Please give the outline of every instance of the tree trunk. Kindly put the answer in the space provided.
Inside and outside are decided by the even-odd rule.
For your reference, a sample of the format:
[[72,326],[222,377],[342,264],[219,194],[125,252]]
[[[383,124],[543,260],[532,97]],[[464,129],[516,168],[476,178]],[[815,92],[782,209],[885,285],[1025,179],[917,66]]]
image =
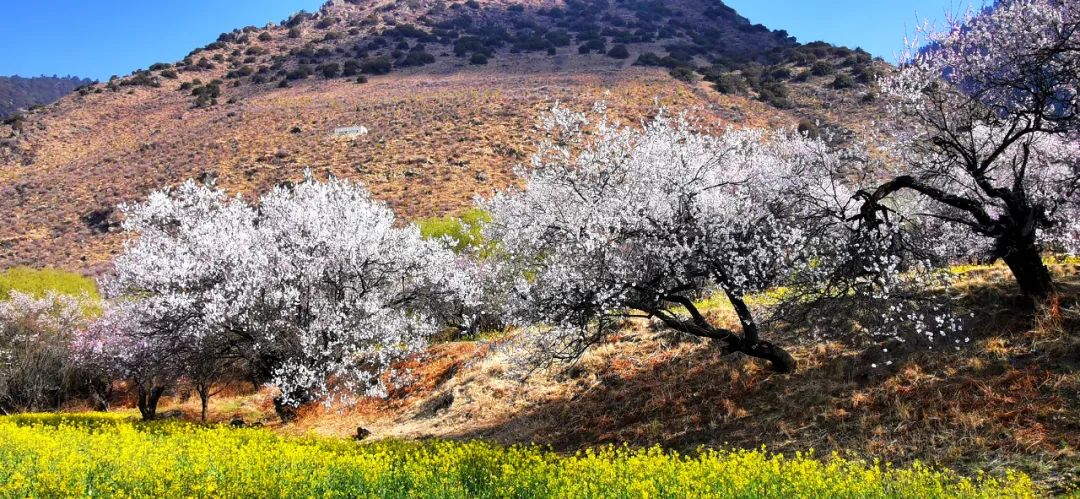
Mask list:
[[151,420],[155,418],[158,404],[160,399],[164,392],[164,387],[152,387],[148,390],[141,386],[138,389],[138,407],[143,420]]
[[209,389],[208,387],[205,389],[199,389],[198,392],[200,398],[201,406],[201,420],[204,424],[207,421],[208,401],[210,397]]
[[796,361],[786,350],[770,342],[759,339],[758,327],[749,308],[742,297],[728,291],[727,294],[739,317],[743,332],[742,336],[727,329],[714,326],[701,314],[690,299],[680,296],[667,296],[667,300],[684,306],[693,318],[689,321],[681,320],[669,312],[645,308],[639,308],[662,320],[665,324],[673,329],[692,335],[711,339],[725,343],[727,351],[741,353],[769,361],[773,370],[778,373],[790,373],[796,370]]
[[794,372],[796,367],[796,361],[787,351],[776,345],[766,341],[758,341],[756,344],[740,346],[737,351],[750,356],[768,360],[771,364],[772,369],[776,372],[785,374]]
[[1042,261],[1040,253],[1033,234],[1025,237],[1020,241],[1002,248],[1003,260],[1011,271],[1024,296],[1037,305],[1044,303],[1055,291],[1053,281],[1049,271]]

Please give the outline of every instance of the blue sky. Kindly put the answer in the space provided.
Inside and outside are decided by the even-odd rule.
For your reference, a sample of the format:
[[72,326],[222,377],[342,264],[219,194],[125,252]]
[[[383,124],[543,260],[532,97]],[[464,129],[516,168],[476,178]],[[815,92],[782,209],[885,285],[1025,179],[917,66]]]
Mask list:
[[761,23],[772,29],[784,29],[803,43],[819,40],[852,48],[859,47],[890,62],[896,62],[896,57],[904,48],[904,35],[913,35],[915,27],[927,19],[940,23],[946,19],[946,13],[962,14],[970,7],[982,7],[982,0],[723,0],[727,4],[754,23]]
[[[6,0],[0,25],[0,75],[76,75],[104,80],[114,74],[125,74],[156,62],[172,62],[180,59],[194,48],[212,42],[222,32],[249,25],[261,26],[270,21],[278,22],[299,9],[316,10],[323,0],[188,0],[182,1],[122,0]],[[727,0],[728,4],[755,23],[761,23],[773,29],[785,29],[803,42],[821,40],[852,47],[859,46],[891,62],[902,47],[903,36],[915,26],[917,17],[939,19],[946,10],[954,11],[967,5],[968,0]]]

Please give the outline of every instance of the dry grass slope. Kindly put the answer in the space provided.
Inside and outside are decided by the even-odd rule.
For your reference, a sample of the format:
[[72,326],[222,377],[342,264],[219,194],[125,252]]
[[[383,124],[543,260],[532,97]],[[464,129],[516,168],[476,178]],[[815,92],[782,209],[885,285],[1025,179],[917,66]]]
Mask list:
[[[875,105],[860,100],[867,87],[839,91],[828,88],[831,76],[817,76],[789,84],[793,109],[779,109],[759,100],[753,91],[725,96],[704,82],[688,83],[671,78],[667,68],[631,66],[642,52],[679,51],[688,46],[705,52],[690,57],[700,68],[726,53],[768,54],[771,47],[795,46],[783,36],[752,26],[734,13],[711,18],[702,14],[717,1],[665,2],[670,13],[656,14],[654,2],[630,2],[590,15],[610,45],[633,30],[624,23],[649,23],[664,38],[627,44],[630,58],[616,59],[599,53],[578,54],[577,40],[555,53],[514,49],[505,41],[485,65],[469,65],[469,57],[457,57],[448,35],[427,41],[387,34],[407,25],[435,34],[443,23],[470,16],[472,28],[455,29],[456,36],[553,28],[571,21],[539,12],[564,2],[523,2],[524,10],[509,10],[507,2],[485,1],[476,9],[437,2],[331,2],[314,16],[296,21],[297,38],[284,26],[251,27],[227,35],[235,41],[211,44],[180,63],[102,84],[25,115],[18,124],[0,125],[0,240],[0,268],[17,265],[48,266],[92,271],[106,264],[121,247],[116,206],[187,179],[215,177],[228,191],[253,194],[281,182],[302,178],[305,170],[359,180],[406,218],[451,213],[467,207],[473,198],[514,183],[513,168],[529,159],[537,116],[556,102],[583,108],[603,99],[626,120],[638,120],[665,106],[675,110],[693,109],[705,127],[746,126],[794,127],[803,119],[815,119],[856,129],[869,122]],[[282,75],[303,66],[361,60],[359,54],[392,56],[396,44],[424,46],[436,61],[419,67],[395,66],[388,75],[368,75],[368,83],[358,85],[354,78],[313,76],[291,81]],[[191,89],[221,79],[216,104],[195,108]],[[334,127],[365,125],[371,133],[352,140],[333,136]],[[262,71],[247,77],[228,77],[246,67]],[[717,30],[702,39],[703,29]],[[707,39],[710,47],[693,45]]]

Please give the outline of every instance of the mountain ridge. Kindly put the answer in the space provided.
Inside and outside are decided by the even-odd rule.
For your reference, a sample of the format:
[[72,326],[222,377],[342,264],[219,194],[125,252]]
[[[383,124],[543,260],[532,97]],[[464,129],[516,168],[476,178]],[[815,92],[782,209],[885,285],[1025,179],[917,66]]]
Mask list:
[[[638,121],[664,107],[689,111],[704,127],[749,126],[802,128],[813,133],[820,126],[857,134],[875,115],[870,80],[888,66],[863,52],[821,43],[800,44],[785,33],[750,23],[720,1],[539,1],[335,0],[315,13],[299,13],[279,24],[238,28],[175,63],[161,63],[103,83],[87,86],[56,103],[26,113],[17,124],[0,125],[0,208],[11,214],[0,223],[0,265],[50,265],[91,271],[106,264],[122,245],[116,206],[189,178],[213,178],[228,191],[252,194],[311,172],[357,180],[406,218],[448,214],[468,207],[473,197],[515,184],[514,166],[528,160],[538,115],[557,102],[581,108],[603,100],[623,120]],[[341,138],[335,128],[365,125],[368,135]]]
[[71,76],[60,77],[55,76],[22,77],[18,75],[11,76],[0,76],[0,120],[5,120],[14,116],[20,111],[31,107],[44,105],[52,103],[81,86],[90,84],[93,80]]

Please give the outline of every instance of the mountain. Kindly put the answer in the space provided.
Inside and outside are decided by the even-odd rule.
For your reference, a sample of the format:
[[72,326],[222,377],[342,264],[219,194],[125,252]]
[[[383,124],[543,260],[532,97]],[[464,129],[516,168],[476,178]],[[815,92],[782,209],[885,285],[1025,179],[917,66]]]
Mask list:
[[[613,113],[628,121],[640,120],[663,107],[686,111],[705,128],[736,126],[797,127],[815,134],[820,126],[855,135],[872,123],[877,111],[869,81],[889,66],[863,52],[818,42],[802,45],[784,32],[753,24],[718,0],[467,0],[333,0],[314,13],[301,12],[280,23],[234,29],[175,63],[163,63],[90,87],[0,126],[0,265],[48,265],[87,270],[108,262],[123,246],[116,206],[189,178],[213,178],[229,192],[256,193],[284,181],[302,178],[305,171],[359,180],[405,218],[454,213],[468,206],[474,197],[515,183],[514,167],[528,160],[538,115],[556,103],[582,108],[604,100]],[[348,127],[365,127],[367,134],[349,132]]]
[[15,76],[8,77],[0,76],[0,119],[7,119],[16,114],[19,110],[52,103],[81,86],[89,84],[91,80],[69,76],[65,77],[54,76],[50,77],[43,76],[30,78]]

